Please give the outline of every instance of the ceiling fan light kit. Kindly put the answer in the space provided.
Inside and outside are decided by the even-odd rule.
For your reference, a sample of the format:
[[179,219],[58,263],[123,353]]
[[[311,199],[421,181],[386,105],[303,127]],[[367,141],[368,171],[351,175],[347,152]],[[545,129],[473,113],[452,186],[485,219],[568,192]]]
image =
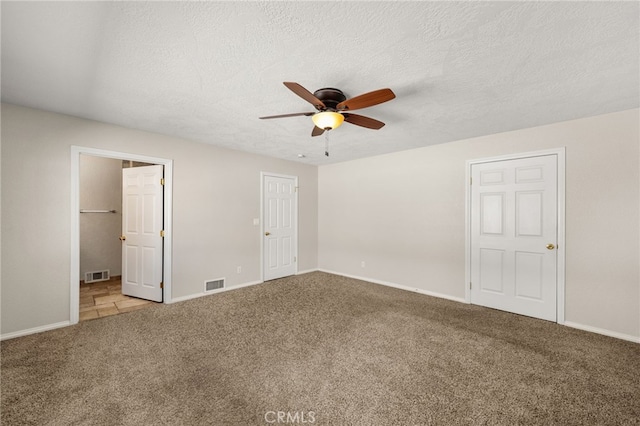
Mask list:
[[339,113],[331,111],[326,111],[322,112],[318,112],[312,116],[312,120],[317,127],[321,129],[328,130],[336,129],[338,127],[342,124],[344,120],[344,116]]

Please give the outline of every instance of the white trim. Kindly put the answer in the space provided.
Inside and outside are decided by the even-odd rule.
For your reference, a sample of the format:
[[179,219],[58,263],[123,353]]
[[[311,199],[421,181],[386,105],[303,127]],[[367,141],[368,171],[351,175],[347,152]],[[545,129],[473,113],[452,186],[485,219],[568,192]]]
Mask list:
[[605,329],[594,327],[568,321],[565,321],[563,325],[569,327],[585,331],[603,335],[624,340],[630,341],[636,343],[640,343],[640,337],[612,331]]
[[467,164],[485,163],[524,158],[536,157],[540,156],[544,156],[562,153],[564,155],[565,151],[565,147],[562,147],[554,149],[549,149],[537,151],[531,151],[520,153],[507,154],[498,156],[489,157],[470,160],[467,160]]
[[43,332],[52,330],[54,329],[66,327],[71,325],[70,321],[65,321],[46,325],[23,330],[7,333],[0,335],[0,340],[6,340],[24,336]]
[[566,221],[565,199],[566,191],[566,164],[565,149],[564,147],[557,150],[557,183],[558,187],[557,212],[557,287],[557,323],[564,325],[565,321],[566,295],[565,291],[566,263],[565,225]]
[[70,313],[69,320],[70,324],[75,324],[79,322],[79,292],[80,270],[80,257],[79,253],[80,245],[80,215],[79,211],[80,207],[80,203],[79,199],[80,195],[79,184],[80,184],[79,173],[80,150],[76,147],[72,145],[71,150],[71,162],[70,166],[71,176],[71,182],[70,203],[71,201],[70,216],[71,225],[70,232],[70,288],[69,292],[70,296]]
[[164,225],[165,235],[163,245],[164,252],[163,269],[163,303],[171,303],[172,285],[172,212],[173,160],[169,159],[91,148],[76,146],[71,146],[71,229],[70,236],[71,240],[70,273],[70,324],[75,324],[79,322],[79,254],[80,250],[79,235],[79,187],[80,181],[79,170],[80,154],[123,160],[128,160],[164,165]]
[[363,277],[324,269],[317,269],[319,271],[331,274],[368,282],[398,289],[417,293],[425,295],[453,301],[463,303],[467,303],[464,298],[457,297],[444,294],[421,289],[390,282]]
[[316,268],[314,269],[310,269],[299,271],[295,274],[297,275],[301,275],[313,272],[316,272],[320,270]]
[[176,303],[198,298],[205,296],[208,296],[229,291],[261,284],[264,282],[262,281],[255,281],[251,282],[245,283],[239,285],[213,290],[206,292],[197,293],[185,296],[177,297],[172,299],[170,303]]
[[464,284],[465,292],[465,303],[471,304],[471,233],[471,175],[471,165],[467,160],[465,168],[465,247],[465,280]]
[[261,282],[264,282],[264,253],[265,239],[263,238],[264,232],[264,180],[265,176],[269,176],[289,179],[293,179],[295,187],[294,199],[296,204],[294,213],[295,217],[295,246],[294,255],[296,260],[295,263],[295,270],[294,275],[298,275],[299,255],[298,251],[299,241],[299,187],[298,176],[292,175],[286,175],[277,173],[273,173],[261,171],[260,174],[260,247],[260,274]]
[[[318,271],[386,286],[449,300],[462,303],[468,303],[464,299],[451,296],[392,283],[348,274],[344,274],[333,271],[321,269],[304,271],[299,274]],[[562,325],[581,330],[624,340],[636,343],[640,343],[640,337],[633,336],[604,329],[566,321]],[[0,340],[6,340],[65,327],[72,325],[69,321],[65,321],[8,333],[0,335]],[[254,281],[227,288],[215,290],[205,293],[200,293],[174,298],[169,303],[177,303],[201,297],[261,284],[264,282],[260,281]]]
[[[353,275],[349,274],[345,274],[334,271],[323,269],[318,269],[318,271],[354,279],[404,290],[453,301],[467,304],[469,303],[465,299],[429,291],[398,284]],[[612,331],[605,329],[584,325],[567,321],[564,321],[562,325],[581,330],[637,343],[640,343],[640,337]]]
[[471,237],[470,233],[471,207],[471,187],[470,183],[471,171],[471,166],[475,164],[551,155],[557,155],[557,272],[556,276],[557,294],[556,306],[557,310],[556,323],[565,325],[565,264],[566,260],[565,241],[565,200],[566,186],[565,175],[566,171],[565,146],[561,148],[512,154],[466,161],[465,178],[466,193],[465,200],[465,303],[471,303],[471,297],[469,285],[471,274]]

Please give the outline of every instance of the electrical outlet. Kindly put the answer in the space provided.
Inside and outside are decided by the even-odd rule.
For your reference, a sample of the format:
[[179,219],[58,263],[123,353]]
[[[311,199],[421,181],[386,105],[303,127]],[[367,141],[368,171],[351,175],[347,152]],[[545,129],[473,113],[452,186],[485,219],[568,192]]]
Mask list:
[[361,261],[361,267],[364,268],[366,267],[366,263],[365,261]]
[[243,271],[242,270],[241,266],[238,266],[237,269],[237,274],[239,274]]

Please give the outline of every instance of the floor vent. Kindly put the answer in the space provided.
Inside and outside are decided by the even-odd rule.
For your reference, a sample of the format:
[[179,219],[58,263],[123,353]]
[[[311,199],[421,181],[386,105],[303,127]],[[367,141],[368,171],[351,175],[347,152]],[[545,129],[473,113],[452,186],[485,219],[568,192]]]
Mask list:
[[224,288],[224,278],[220,278],[222,279],[211,280],[209,281],[205,281],[205,292],[211,291],[219,289]]
[[85,277],[85,283],[91,283],[110,280],[110,277],[109,270],[104,270],[100,271],[86,272]]

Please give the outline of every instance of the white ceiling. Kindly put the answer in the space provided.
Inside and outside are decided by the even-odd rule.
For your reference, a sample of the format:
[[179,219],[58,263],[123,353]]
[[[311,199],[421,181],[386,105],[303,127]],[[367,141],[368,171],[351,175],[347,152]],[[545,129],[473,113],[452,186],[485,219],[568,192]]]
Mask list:
[[[12,2],[2,1],[2,101],[8,102],[310,164],[325,164],[639,107],[639,2],[362,2]],[[312,92],[323,87],[336,87],[350,97],[389,86],[397,95],[395,100],[356,112],[387,123],[378,131],[347,124],[329,133],[331,157],[324,157],[324,136],[311,138],[312,122],[308,116],[259,121],[258,116],[314,111],[313,107],[287,89],[282,81],[298,82]]]

